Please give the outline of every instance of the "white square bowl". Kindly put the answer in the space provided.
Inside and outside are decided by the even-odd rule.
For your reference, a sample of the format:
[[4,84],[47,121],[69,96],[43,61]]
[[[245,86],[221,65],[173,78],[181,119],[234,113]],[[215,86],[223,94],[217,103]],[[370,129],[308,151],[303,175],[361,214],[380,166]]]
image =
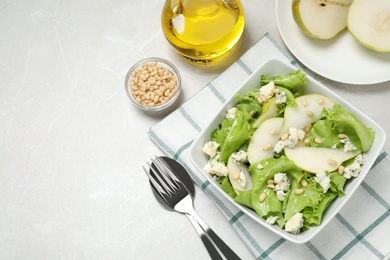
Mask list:
[[210,123],[200,134],[194,141],[189,149],[189,156],[190,160],[194,165],[216,189],[232,203],[255,221],[289,241],[296,243],[304,243],[309,241],[321,231],[340,210],[353,195],[356,190],[366,176],[373,165],[376,159],[382,150],[386,137],[384,130],[376,123],[354,107],[345,100],[314,79],[307,75],[307,85],[305,90],[305,94],[316,93],[324,95],[329,97],[359,118],[363,123],[375,130],[375,139],[373,144],[368,153],[363,154],[366,162],[359,176],[348,181],[344,188],[345,196],[340,198],[336,198],[332,204],[323,215],[322,222],[319,226],[313,226],[308,230],[298,234],[291,234],[282,229],[277,225],[271,225],[267,223],[253,210],[237,203],[228,195],[222,190],[219,184],[211,175],[204,171],[204,167],[208,161],[208,157],[202,151],[203,144],[211,139],[211,132],[219,126],[220,122],[225,118],[226,110],[236,105],[233,98],[236,93],[240,93],[244,95],[251,89],[260,86],[260,75],[265,74],[271,77],[286,74],[298,69],[287,62],[276,59],[270,59],[260,66],[244,83],[237,91],[223,106]]

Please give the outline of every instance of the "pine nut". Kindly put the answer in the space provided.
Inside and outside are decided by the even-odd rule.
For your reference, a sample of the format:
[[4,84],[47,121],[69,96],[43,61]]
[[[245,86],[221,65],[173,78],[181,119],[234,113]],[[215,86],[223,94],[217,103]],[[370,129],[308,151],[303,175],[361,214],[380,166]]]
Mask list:
[[140,77],[141,80],[144,81],[147,79],[146,75],[145,74],[141,74]]
[[310,131],[312,128],[312,124],[309,124],[305,126],[304,131],[306,132],[310,132]]
[[324,103],[324,99],[323,98],[319,98],[318,100],[318,104],[321,105],[325,104]]
[[306,111],[306,116],[311,117],[315,116],[313,115],[315,114],[311,111]]
[[323,142],[320,138],[315,138],[314,141],[315,143],[320,144]]
[[280,92],[281,91],[277,88],[273,88],[275,89],[272,89],[272,92],[276,94],[279,94]]
[[304,106],[308,105],[307,104],[307,102],[305,98],[303,96],[301,99],[301,104]]
[[274,127],[273,127],[269,130],[269,134],[273,135],[276,133],[277,129]]
[[262,202],[264,202],[267,196],[265,193],[262,193],[259,197],[259,201]]
[[307,187],[308,184],[306,180],[302,179],[300,182],[300,183],[303,187]]
[[274,180],[272,179],[268,179],[267,182],[267,184],[274,184]]
[[346,134],[339,133],[341,134],[338,134],[338,138],[340,139],[344,139],[348,137],[347,136]]
[[287,134],[289,133],[284,133],[281,137],[282,142],[283,141],[287,140],[289,135]]
[[272,144],[271,143],[269,143],[267,144],[263,147],[264,152],[265,151],[270,150],[272,148]]
[[304,193],[304,189],[297,189],[293,192],[297,195],[300,195]]
[[338,172],[341,176],[344,172],[344,168],[345,169],[343,165],[340,165],[338,169]]
[[149,82],[149,83],[154,85],[155,83],[156,85],[156,79],[154,77],[150,77],[150,79],[149,77],[147,81]]
[[268,184],[267,187],[271,189],[274,189],[275,187],[275,185],[273,184]]
[[240,171],[239,171],[235,173],[233,177],[234,180],[238,180],[240,176]]
[[327,160],[328,164],[333,165],[335,165],[337,162],[336,161],[332,159],[329,159]]

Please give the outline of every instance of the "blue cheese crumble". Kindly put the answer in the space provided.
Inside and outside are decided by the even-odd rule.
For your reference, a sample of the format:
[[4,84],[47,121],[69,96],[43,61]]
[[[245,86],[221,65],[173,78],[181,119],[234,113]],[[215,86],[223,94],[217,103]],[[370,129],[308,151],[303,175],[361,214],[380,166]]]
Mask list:
[[361,154],[359,154],[359,155],[355,157],[354,162],[350,165],[344,168],[343,176],[348,179],[349,179],[352,177],[357,177],[361,171],[362,170],[362,166],[365,164],[365,160]]
[[275,95],[276,97],[275,103],[278,104],[283,104],[287,102],[287,95],[285,91],[281,91],[281,92]]
[[286,173],[278,173],[274,175],[274,187],[273,189],[276,193],[276,195],[279,201],[284,201],[286,196],[286,192],[287,192],[290,186],[290,181],[287,176]]
[[234,116],[235,118],[237,108],[235,107],[231,107],[233,108],[228,109],[225,116],[227,119],[234,119]]
[[266,219],[266,223],[270,224],[272,225],[276,223],[276,222],[279,218],[279,216],[270,216]]
[[323,193],[326,193],[330,187],[330,179],[329,175],[322,171],[317,173],[316,172],[316,177],[314,177],[315,181],[320,185],[323,191]]
[[264,96],[266,99],[270,99],[274,94],[275,85],[273,81],[271,81],[266,85],[262,86],[260,89],[260,95]]
[[286,231],[294,234],[298,234],[303,225],[303,214],[301,213],[296,213],[286,222],[285,227],[285,229]]
[[241,187],[245,188],[247,184],[247,180],[245,175],[242,169],[241,169],[239,173],[239,177],[237,181]]
[[283,140],[283,139],[278,141],[274,147],[273,151],[276,153],[278,153],[282,152],[285,147],[289,148],[293,148],[298,142],[299,140],[303,140],[305,136],[305,132],[303,130],[292,127],[288,129],[288,137]]
[[219,149],[219,144],[217,142],[211,141],[209,141],[205,143],[202,149],[202,151],[206,154],[211,158],[215,157],[217,153],[218,147]]
[[242,150],[241,150],[237,152],[236,152],[231,155],[234,163],[237,164],[246,163],[247,161],[247,152]]
[[346,138],[340,139],[340,142],[344,144],[344,146],[343,151],[346,152],[353,151],[357,150],[356,146],[353,143],[347,136]]
[[213,141],[209,141],[204,144],[202,151],[210,157],[210,158],[207,164],[204,168],[205,171],[212,175],[225,176],[229,175],[228,174],[228,170],[225,164],[221,162],[219,162],[219,154],[218,150],[219,144]]
[[205,171],[212,175],[223,176],[227,176],[228,174],[228,169],[224,163],[220,162],[219,161],[219,153],[217,153],[214,157],[210,159],[204,168]]

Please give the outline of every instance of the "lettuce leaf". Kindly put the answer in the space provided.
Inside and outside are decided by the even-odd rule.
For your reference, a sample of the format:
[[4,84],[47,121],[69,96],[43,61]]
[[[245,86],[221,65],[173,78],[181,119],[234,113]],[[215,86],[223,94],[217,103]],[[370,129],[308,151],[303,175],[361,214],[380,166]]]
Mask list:
[[[337,148],[342,149],[343,145],[338,137],[339,132],[333,128],[331,122],[326,120],[319,120],[314,123],[314,124],[310,132],[311,136],[310,141],[310,146],[313,147],[321,147],[330,148],[336,145]],[[319,137],[322,141],[322,143],[316,143],[314,140]]]
[[232,186],[230,182],[229,181],[228,177],[219,177],[218,180],[219,184],[220,184],[223,191],[227,193],[227,194],[233,198],[235,198],[237,195]]
[[329,176],[331,181],[330,184],[330,191],[331,191],[336,194],[340,197],[345,196],[344,187],[347,179],[342,175],[338,174],[338,172],[333,172],[329,174]]
[[[272,158],[267,158],[263,160],[258,163],[251,165],[249,170],[252,172],[253,183],[252,192],[252,205],[255,210],[261,217],[276,216],[283,216],[283,205],[284,203],[277,198],[276,193],[273,189],[267,187],[267,180],[273,178],[276,173],[285,173],[291,179],[293,179],[293,182],[298,182],[302,178],[303,174],[302,170],[297,167],[294,162],[288,159],[284,156],[280,156],[282,157],[276,159]],[[267,196],[265,202],[260,202],[259,199],[261,193],[265,193]],[[262,165],[261,170],[257,165]],[[288,200],[288,192],[285,199]]]
[[297,70],[285,75],[278,75],[271,78],[267,75],[261,75],[260,80],[260,82],[262,86],[267,84],[271,81],[273,81],[276,86],[279,86],[284,87],[290,90],[296,89],[292,92],[303,91],[303,89],[306,85],[307,84],[306,79],[306,74],[304,73],[300,70]]
[[328,191],[328,192],[324,194],[324,197],[320,202],[317,207],[306,207],[303,212],[304,223],[303,230],[308,230],[311,225],[320,225],[322,220],[322,217],[325,211],[336,197],[337,197],[337,194]]
[[249,190],[245,191],[240,191],[234,199],[237,203],[241,204],[253,209],[252,202],[252,190]]
[[305,175],[301,174],[300,178],[295,178],[291,185],[290,189],[293,191],[299,188],[303,188],[300,183],[301,179],[305,179],[308,183],[307,187],[304,187],[304,193],[299,195],[298,195],[293,192],[291,192],[288,198],[286,206],[285,215],[286,220],[290,219],[295,213],[302,212],[306,207],[315,208],[318,206],[320,202],[325,196],[322,191],[322,190],[312,177],[312,176],[307,173]]
[[224,119],[221,125],[221,128],[213,131],[211,135],[213,141],[217,142],[221,146],[219,147],[220,155],[219,161],[226,163],[230,155],[235,151],[248,140],[252,136],[254,129],[252,129],[249,122],[247,122],[253,118],[248,113],[241,110],[237,109],[235,117],[232,119]]
[[354,144],[358,149],[364,152],[367,152],[373,144],[375,136],[375,133],[373,129],[365,126],[354,114],[344,109],[340,104],[336,104],[332,109],[323,110],[321,115],[325,118],[331,123],[333,129],[337,130],[340,133],[345,133],[348,137]]

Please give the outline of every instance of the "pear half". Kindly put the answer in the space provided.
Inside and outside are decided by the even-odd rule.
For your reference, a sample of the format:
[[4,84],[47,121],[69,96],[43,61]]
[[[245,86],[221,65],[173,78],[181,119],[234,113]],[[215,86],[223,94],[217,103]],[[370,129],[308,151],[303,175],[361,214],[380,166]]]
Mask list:
[[333,0],[335,1],[327,0],[292,0],[292,12],[294,20],[303,32],[310,37],[320,39],[329,39],[335,36],[347,26],[347,17],[350,5],[353,0]]
[[390,52],[390,0],[355,0],[351,5],[348,15],[348,30],[359,43],[368,48],[380,52]]

